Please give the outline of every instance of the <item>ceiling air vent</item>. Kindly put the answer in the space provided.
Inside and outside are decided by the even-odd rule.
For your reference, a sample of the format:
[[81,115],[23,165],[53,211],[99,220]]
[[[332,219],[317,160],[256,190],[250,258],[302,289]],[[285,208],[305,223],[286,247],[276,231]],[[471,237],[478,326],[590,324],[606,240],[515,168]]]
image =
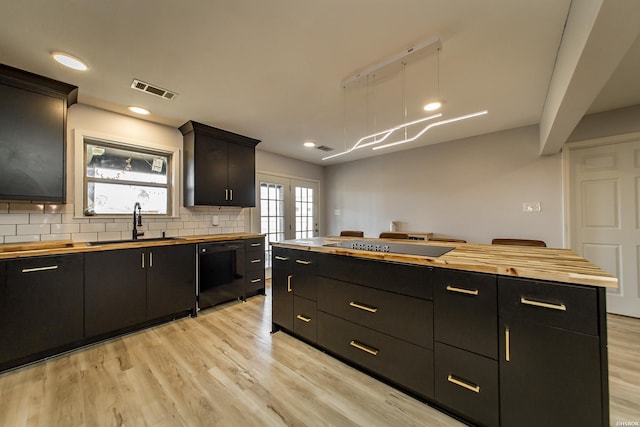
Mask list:
[[325,152],[329,151],[333,151],[334,149],[334,148],[323,145],[320,145],[316,147],[316,148],[322,151],[326,151]]
[[147,93],[151,94],[170,100],[176,97],[177,93],[161,88],[139,80],[138,79],[134,79],[131,85],[131,88]]

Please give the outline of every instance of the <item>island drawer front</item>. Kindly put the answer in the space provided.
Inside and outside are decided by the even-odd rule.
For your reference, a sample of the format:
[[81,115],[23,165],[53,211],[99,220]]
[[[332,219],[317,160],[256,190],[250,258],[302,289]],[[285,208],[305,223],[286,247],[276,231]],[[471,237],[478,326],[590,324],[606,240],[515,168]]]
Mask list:
[[434,331],[436,340],[495,359],[498,357],[497,277],[493,275],[443,269],[438,269],[434,298]]
[[318,310],[318,344],[335,354],[389,380],[406,389],[427,398],[433,398],[433,351],[420,347],[322,312]]
[[305,339],[314,343],[317,341],[317,320],[316,303],[305,298],[294,296],[294,325],[293,332],[297,335]]
[[291,280],[291,285],[294,295],[299,296],[316,302],[317,296],[317,254],[309,251],[297,250],[292,250],[291,253],[293,265],[293,276]]
[[592,335],[599,336],[598,323],[598,307],[597,290],[593,288],[560,283],[538,281],[530,279],[498,277],[498,286],[500,317],[505,319],[516,318],[523,318],[542,325],[574,331]]
[[433,349],[433,302],[370,288],[319,276],[318,287],[318,309],[358,324],[429,349]]
[[499,426],[499,399],[498,376],[498,361],[440,343],[435,343],[435,400],[444,406],[481,425],[494,426]]
[[433,268],[426,266],[410,265],[377,260],[373,260],[337,255],[326,255],[319,258],[318,274],[326,277],[393,292],[425,299],[433,299],[433,288],[432,284]]

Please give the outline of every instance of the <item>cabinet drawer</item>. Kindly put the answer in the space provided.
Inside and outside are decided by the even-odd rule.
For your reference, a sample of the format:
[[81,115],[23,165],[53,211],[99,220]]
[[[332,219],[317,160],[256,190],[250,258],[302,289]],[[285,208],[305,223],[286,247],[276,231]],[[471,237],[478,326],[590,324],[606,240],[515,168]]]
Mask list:
[[259,237],[261,238],[257,238],[245,239],[245,251],[248,252],[256,251],[261,252],[259,251],[264,252],[265,250],[265,241],[264,237]]
[[258,271],[250,272],[246,273],[245,292],[245,298],[249,296],[255,295],[265,288],[265,273],[263,269]]
[[316,303],[301,297],[294,296],[294,327],[293,329],[294,333],[314,343],[317,341],[317,326]]
[[592,335],[599,335],[598,324],[598,305],[596,289],[581,286],[516,278],[498,277],[498,287],[500,310],[500,317],[505,319],[518,318],[525,318],[529,321],[543,325],[565,329]]
[[499,425],[498,362],[482,356],[440,343],[436,342],[435,347],[435,398],[437,402],[473,421],[481,425],[494,426]]
[[330,278],[392,292],[424,299],[433,299],[433,288],[432,284],[434,268],[430,267],[387,262],[379,260],[372,260],[336,255],[326,255],[319,258],[318,274]]
[[437,273],[434,297],[434,312],[435,340],[496,359],[498,354],[497,276],[493,275],[481,274],[441,269]]
[[355,324],[323,312],[318,311],[318,344],[330,351],[358,365],[424,397],[433,398],[433,352],[423,348]]
[[358,324],[429,349],[433,349],[433,303],[430,301],[383,291],[323,277],[318,277],[318,309]]
[[308,251],[292,250],[291,255],[293,266],[293,276],[291,280],[291,285],[294,295],[299,296],[316,302],[317,294],[317,278],[316,274],[317,268],[317,254]]
[[264,252],[259,252],[255,253],[249,253],[245,254],[245,270],[248,272],[255,271],[264,270]]

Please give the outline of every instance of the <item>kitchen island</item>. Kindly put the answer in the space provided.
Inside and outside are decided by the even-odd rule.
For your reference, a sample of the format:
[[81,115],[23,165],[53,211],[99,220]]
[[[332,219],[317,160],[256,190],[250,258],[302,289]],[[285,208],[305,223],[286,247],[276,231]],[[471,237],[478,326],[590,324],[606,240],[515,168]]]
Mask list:
[[[405,243],[398,249],[398,242],[368,239],[314,238],[273,243],[272,318],[274,332],[282,329],[358,368],[473,424],[494,426],[587,425],[604,426],[609,424],[606,320],[606,287],[617,287],[616,279],[570,250],[562,249],[467,244]],[[426,246],[437,250],[433,256],[419,255]]]

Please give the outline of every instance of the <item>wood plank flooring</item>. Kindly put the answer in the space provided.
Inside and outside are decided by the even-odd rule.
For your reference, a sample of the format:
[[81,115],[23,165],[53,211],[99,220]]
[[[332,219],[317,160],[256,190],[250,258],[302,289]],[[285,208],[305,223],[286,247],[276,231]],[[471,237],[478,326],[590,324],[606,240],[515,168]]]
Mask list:
[[[454,426],[462,424],[442,413],[384,384],[281,332],[271,335],[270,297],[257,296],[244,303],[233,303],[201,313],[197,318],[187,318],[72,352],[52,359],[0,375],[0,426],[285,426]],[[611,411],[611,426],[619,421],[640,421],[640,319],[609,316],[609,344]]]

